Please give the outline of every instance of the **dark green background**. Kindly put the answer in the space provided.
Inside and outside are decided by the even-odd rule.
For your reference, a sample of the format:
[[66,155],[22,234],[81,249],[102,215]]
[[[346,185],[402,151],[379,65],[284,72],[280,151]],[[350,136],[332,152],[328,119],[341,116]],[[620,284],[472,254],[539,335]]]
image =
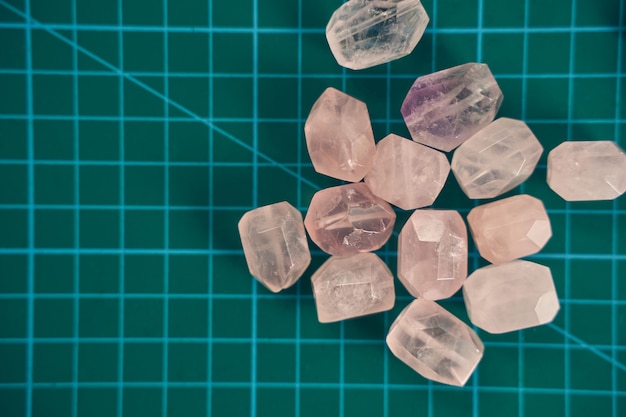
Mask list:
[[[500,115],[526,120],[547,151],[565,139],[613,139],[626,145],[624,1],[542,0],[430,0],[423,2],[432,19],[426,35],[410,57],[358,73],[341,69],[329,52],[322,29],[340,0],[119,0],[0,0],[0,413],[3,417],[196,416],[483,416],[624,416],[626,403],[626,201],[566,204],[545,185],[545,154],[533,177],[518,190],[542,198],[548,208],[554,231],[552,240],[534,260],[551,267],[563,307],[553,325],[497,336],[480,333],[487,345],[484,359],[466,388],[451,388],[426,381],[390,355],[383,342],[387,326],[410,299],[399,285],[397,307],[391,312],[337,324],[317,324],[309,281],[311,273],[326,257],[316,250],[313,264],[295,288],[273,295],[249,278],[235,224],[246,210],[285,199],[304,211],[316,189],[338,183],[313,172],[304,144],[302,125],[313,102],[327,86],[335,86],[367,102],[378,140],[390,132],[408,135],[398,111],[404,95],[416,76],[470,61],[488,62],[506,96]],[[467,200],[451,177],[436,206],[467,211],[477,202]],[[394,238],[380,254],[395,270],[396,244]],[[462,301],[456,297],[443,304],[466,320]],[[409,213],[398,213],[398,231]],[[471,268],[482,264],[473,251]]]

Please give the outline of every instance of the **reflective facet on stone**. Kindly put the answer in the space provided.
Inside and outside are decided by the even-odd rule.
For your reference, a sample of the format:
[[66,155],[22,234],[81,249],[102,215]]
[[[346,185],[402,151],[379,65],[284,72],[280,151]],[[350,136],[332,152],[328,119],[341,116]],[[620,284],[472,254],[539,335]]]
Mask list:
[[505,333],[548,323],[553,320],[560,308],[558,298],[549,267],[522,260],[517,260],[508,263],[487,266],[479,269],[472,273],[465,283],[463,289],[464,298],[468,314],[473,324],[490,333]]
[[466,383],[481,359],[484,351],[484,346],[474,331],[459,319],[433,301],[421,299],[416,299],[404,309],[391,326],[386,339],[387,344],[394,355],[427,379],[451,385],[462,386]]
[[347,257],[331,257],[314,273],[311,279],[319,322],[324,323],[333,322],[389,310],[393,307],[395,299],[395,293],[392,273],[382,260],[376,255],[372,253],[360,253]]
[[412,85],[401,107],[401,112],[413,140],[443,151],[451,151],[492,121],[499,109],[503,99],[501,90],[486,64],[469,63],[420,77]]
[[467,259],[468,255],[467,232],[464,221],[457,211],[441,210],[416,210],[411,216],[403,227],[398,239],[398,277],[410,294],[417,298],[436,300],[451,297],[456,291],[460,289],[467,275]]
[[311,258],[301,215],[299,211],[286,202],[282,202],[257,208],[244,214],[238,225],[240,235],[246,260],[251,274],[262,284],[274,293],[293,285],[300,277],[309,265]]
[[626,192],[626,154],[618,145],[611,141],[578,141],[576,142],[564,142],[552,150],[548,156],[547,182],[550,187],[565,200],[574,201],[613,200]]
[[542,146],[525,123],[521,121],[505,118],[500,118],[475,134],[458,148],[453,155],[452,164],[452,169],[460,186],[468,197],[473,199],[494,198],[512,189],[527,179],[532,173],[543,151]]
[[315,170],[319,173],[342,180],[352,182],[359,182],[371,168],[374,160],[375,152],[375,141],[366,104],[354,98],[333,88],[327,88],[313,105],[304,127],[308,152]]
[[334,57],[341,66],[355,70],[363,69],[397,59],[410,54],[421,38],[430,19],[419,0],[349,0],[336,10],[331,17],[326,28],[326,37]]
[[313,197],[304,222],[311,239],[324,251],[332,255],[343,256],[351,255],[361,252],[368,252],[378,249],[384,245],[391,235],[396,216],[390,205],[380,198],[375,196],[364,183],[355,183],[325,189],[317,192]]
[[542,202],[536,198],[523,194],[478,206],[471,210],[467,217],[468,224],[480,255],[492,263],[503,263],[539,252],[545,245],[552,235],[550,220]]
[[449,162],[443,153],[411,141],[391,133],[376,145],[376,155],[374,165],[365,178],[365,182],[374,194],[399,207],[406,210],[428,206],[433,203],[443,188],[450,170]]

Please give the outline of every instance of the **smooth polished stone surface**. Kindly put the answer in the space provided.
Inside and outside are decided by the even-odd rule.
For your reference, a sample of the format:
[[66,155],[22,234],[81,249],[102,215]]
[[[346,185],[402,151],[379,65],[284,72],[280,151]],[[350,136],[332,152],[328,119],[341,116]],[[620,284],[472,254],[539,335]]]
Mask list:
[[341,256],[347,256],[362,252],[370,252],[378,249],[384,245],[391,235],[396,218],[396,214],[388,203],[373,194],[364,183],[355,183],[324,189],[316,193],[313,197],[304,221],[307,230],[312,240],[324,251],[332,255]]
[[559,311],[560,305],[550,270],[548,267],[524,260],[517,260],[508,263],[487,266],[479,269],[472,273],[463,286],[463,294],[468,314],[473,324],[490,333],[504,333],[541,325],[551,322]]
[[315,170],[319,173],[342,180],[352,182],[359,182],[371,168],[375,157],[375,142],[368,111],[365,103],[333,88],[327,88],[314,104],[306,121],[304,129],[308,152]]
[[333,322],[389,310],[393,307],[395,299],[395,291],[392,273],[383,261],[376,255],[372,253],[360,253],[347,257],[330,257],[313,275],[311,279],[318,317],[321,323]]
[[532,174],[543,151],[543,147],[525,123],[521,121],[507,118],[500,118],[475,134],[460,146],[454,153],[452,161],[452,170],[461,188],[469,198],[476,199],[494,198],[512,189],[522,183]]
[[417,298],[436,300],[448,298],[460,289],[467,275],[468,249],[467,229],[461,216],[457,211],[443,210],[416,210],[404,225],[398,238],[398,277],[410,294]]
[[548,156],[547,184],[560,196],[567,201],[580,201],[613,200],[626,192],[626,154],[617,144],[611,141],[577,141],[575,142],[564,142],[552,150]]
[[427,379],[455,386],[463,386],[472,374],[482,357],[484,349],[483,344],[475,332],[459,319],[433,301],[421,299],[416,299],[404,309],[390,327],[386,340],[388,346],[395,356]]
[[311,259],[301,214],[298,210],[286,202],[280,202],[255,209],[244,214],[239,222],[238,227],[245,256],[251,275],[271,291],[278,292],[293,285],[304,272],[310,263]]
[[468,63],[420,77],[414,82],[402,104],[401,112],[413,140],[443,151],[450,151],[457,147],[493,120],[503,101],[503,95],[495,79],[486,64]]
[[419,0],[351,0],[341,5],[333,14],[326,27],[326,37],[333,55],[341,66],[355,70],[363,69],[394,60],[410,54],[421,38],[430,19]]
[[405,210],[414,209],[431,205],[440,193],[450,172],[450,165],[445,155],[440,152],[391,133],[376,145],[376,155],[373,167],[365,177],[365,182],[374,194],[395,205]]
[[543,204],[540,200],[528,195],[522,194],[475,207],[470,212],[467,217],[468,224],[480,255],[492,263],[503,263],[539,252],[545,245],[552,235],[550,220]]

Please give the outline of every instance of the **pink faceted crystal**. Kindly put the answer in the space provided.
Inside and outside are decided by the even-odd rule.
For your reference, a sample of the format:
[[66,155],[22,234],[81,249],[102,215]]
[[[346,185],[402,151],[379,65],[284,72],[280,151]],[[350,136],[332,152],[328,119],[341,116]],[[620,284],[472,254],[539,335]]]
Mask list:
[[374,160],[375,152],[375,143],[368,111],[365,103],[333,88],[327,88],[313,105],[304,127],[308,151],[315,170],[319,173],[342,180],[352,182],[359,182],[371,168]]
[[360,253],[347,257],[331,257],[314,273],[311,279],[318,317],[321,323],[333,322],[389,310],[393,307],[395,300],[395,293],[393,275],[384,262],[376,255],[372,253]]
[[375,196],[364,183],[355,183],[325,189],[317,192],[313,197],[304,222],[306,228],[312,240],[324,251],[332,255],[344,256],[352,255],[360,252],[368,252],[378,249],[384,245],[391,235],[396,216],[390,205],[380,198]]
[[463,220],[458,212],[446,210],[416,210],[403,227],[398,239],[398,277],[413,297],[435,300],[451,297],[456,291],[460,289],[467,275],[467,258],[468,254],[467,231]]
[[558,298],[550,270],[548,267],[524,260],[516,260],[508,263],[487,266],[476,270],[466,281],[463,288],[463,294],[468,314],[473,324],[490,333],[504,333],[549,323],[554,319],[560,307]]
[[554,191],[567,201],[583,201],[612,200],[617,198],[626,192],[626,154],[617,144],[611,141],[572,141],[562,143],[551,151],[548,156],[547,183]]
[[442,383],[457,386],[464,386],[483,356],[484,346],[475,332],[467,325],[433,301],[421,299],[416,299],[404,309],[390,327],[386,340],[387,344],[391,351],[396,357],[426,378]]
[[494,198],[512,189],[527,179],[533,172],[543,151],[540,143],[526,124],[522,121],[506,118],[500,118],[475,134],[460,146],[454,153],[451,166],[459,185],[468,197],[473,199]]
[[399,207],[406,210],[428,206],[433,203],[443,188],[450,171],[450,165],[445,155],[440,152],[391,133],[376,145],[376,155],[374,165],[365,178],[365,182],[374,194]]
[[543,248],[552,235],[550,220],[543,204],[540,200],[531,196],[522,194],[475,207],[468,215],[467,219],[474,241],[481,256],[494,264],[507,262],[519,258],[537,253]]
[[274,293],[294,285],[309,265],[311,258],[300,212],[286,201],[261,207],[245,213],[239,222],[238,226],[246,260],[251,274],[262,284]]
[[401,107],[401,112],[413,140],[443,151],[451,151],[493,120],[502,102],[503,96],[497,83],[486,64],[469,63],[420,77],[414,82]]

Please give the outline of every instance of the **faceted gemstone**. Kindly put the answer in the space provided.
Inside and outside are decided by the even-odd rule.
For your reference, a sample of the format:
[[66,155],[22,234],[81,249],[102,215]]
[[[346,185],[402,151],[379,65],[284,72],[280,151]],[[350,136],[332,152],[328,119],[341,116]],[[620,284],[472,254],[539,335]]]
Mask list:
[[304,129],[308,151],[315,170],[319,173],[335,178],[351,182],[359,182],[372,167],[375,154],[375,142],[366,104],[354,98],[333,88],[327,88],[313,105],[306,122]]
[[420,77],[412,85],[401,107],[401,112],[412,137],[415,141],[443,151],[451,151],[492,121],[499,109],[503,99],[502,92],[486,64],[469,63]]
[[309,265],[311,258],[300,212],[287,202],[280,202],[255,209],[244,214],[239,222],[238,226],[246,260],[251,274],[262,284],[274,293],[293,285],[300,277]]
[[419,0],[349,0],[336,10],[331,17],[326,28],[326,37],[334,57],[341,66],[355,70],[363,69],[397,59],[410,54],[421,38],[430,19]]
[[468,314],[473,324],[490,333],[501,333],[519,330],[551,322],[559,310],[559,302],[549,267],[522,260],[517,260],[508,263],[487,266],[479,269],[472,273],[463,286],[463,294]]
[[324,323],[333,322],[389,310],[393,307],[395,299],[395,293],[392,273],[383,261],[376,255],[372,253],[360,253],[347,257],[331,257],[314,273],[311,279],[319,322]]
[[525,123],[521,121],[505,118],[500,118],[478,132],[465,142],[455,151],[452,161],[452,169],[460,186],[468,197],[473,199],[494,198],[512,189],[527,179],[532,173],[543,151],[542,146]]
[[478,206],[471,210],[467,217],[468,224],[480,255],[492,263],[503,263],[539,252],[545,245],[552,235],[550,220],[542,202],[536,198],[523,194]]
[[450,170],[450,166],[445,154],[393,134],[390,134],[379,142],[376,147],[376,155],[374,165],[365,178],[365,182],[374,194],[403,209],[408,210],[431,205],[439,194],[444,185]]
[[304,222],[311,239],[324,251],[332,255],[343,256],[351,255],[361,252],[368,252],[378,249],[384,245],[391,235],[396,216],[390,205],[380,198],[375,196],[364,183],[354,183],[325,189],[317,192],[313,197]]
[[398,277],[410,294],[417,298],[436,300],[447,298],[451,296],[460,289],[467,275],[467,262],[468,255],[467,232],[464,221],[457,211],[441,210],[416,210],[411,216],[403,227],[398,239]]
[[618,145],[610,141],[579,141],[577,142],[564,142],[552,150],[548,156],[547,182],[550,187],[565,200],[572,201],[613,200],[626,192],[626,154]]
[[404,309],[391,326],[386,339],[387,344],[392,352],[396,357],[426,378],[449,385],[462,386],[466,383],[481,359],[484,351],[484,346],[475,332],[463,322],[431,300],[417,299]]

